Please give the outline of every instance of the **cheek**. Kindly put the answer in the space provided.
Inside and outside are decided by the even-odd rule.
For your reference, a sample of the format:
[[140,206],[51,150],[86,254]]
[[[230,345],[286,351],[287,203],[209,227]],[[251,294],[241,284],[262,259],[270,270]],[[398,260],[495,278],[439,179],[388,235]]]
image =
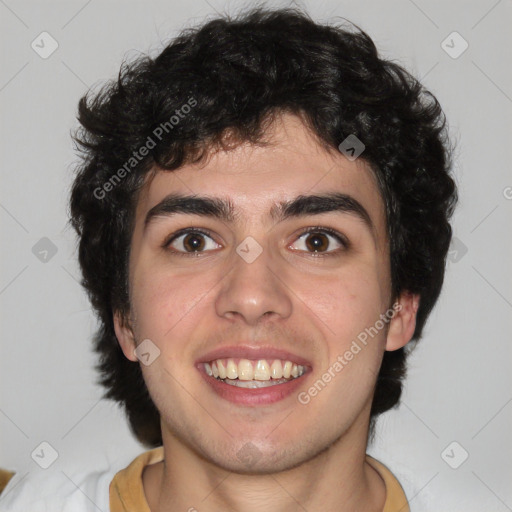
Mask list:
[[157,339],[165,339],[176,326],[181,326],[195,316],[201,308],[201,302],[208,290],[214,286],[206,276],[199,278],[197,276],[172,274],[168,271],[158,271],[156,266],[149,266],[143,269],[140,267],[136,269],[133,287],[132,306],[134,310],[138,328],[142,336],[149,337],[153,336]]
[[353,267],[320,280],[314,278],[303,282],[301,298],[306,306],[311,309],[320,320],[328,339],[336,339],[340,342],[348,342],[360,332],[366,328],[374,324],[385,307],[382,298],[382,289],[375,273],[375,269],[364,267],[358,269]]
[[[385,313],[386,306],[382,299],[382,289],[376,278],[375,271],[367,268],[359,271],[353,268],[348,272],[342,273],[334,279],[324,282],[322,287],[311,286],[310,304],[315,304],[314,315],[320,319],[316,324],[321,330],[326,342],[327,356],[318,368],[319,379],[312,383],[310,388],[304,390],[307,399],[312,401],[315,396],[315,407],[330,407],[332,418],[331,428],[335,429],[347,419],[348,410],[355,416],[371,395],[382,359],[386,334],[386,326],[381,326],[380,315]],[[318,288],[323,288],[323,292],[319,293]],[[374,328],[379,321],[378,328]]]

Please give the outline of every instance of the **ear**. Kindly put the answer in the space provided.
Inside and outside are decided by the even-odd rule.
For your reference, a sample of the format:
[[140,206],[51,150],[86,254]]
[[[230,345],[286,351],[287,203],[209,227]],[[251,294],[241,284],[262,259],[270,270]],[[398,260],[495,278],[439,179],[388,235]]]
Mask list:
[[414,333],[416,325],[416,316],[420,301],[420,295],[408,292],[403,292],[393,306],[394,315],[390,322],[387,335],[386,350],[393,351],[404,347],[411,339]]
[[134,362],[138,361],[134,351],[136,347],[135,338],[129,322],[121,312],[115,310],[114,315],[114,326],[117,339],[126,358]]

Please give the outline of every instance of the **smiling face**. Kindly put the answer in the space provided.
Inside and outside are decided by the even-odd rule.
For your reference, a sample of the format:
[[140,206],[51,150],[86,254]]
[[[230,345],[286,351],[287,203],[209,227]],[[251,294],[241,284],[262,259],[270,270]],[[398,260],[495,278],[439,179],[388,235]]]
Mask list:
[[[273,472],[297,466],[314,457],[339,439],[349,439],[359,449],[365,446],[373,390],[384,350],[400,348],[409,340],[414,328],[414,314],[405,299],[402,311],[382,329],[382,316],[391,306],[390,266],[384,204],[372,172],[362,159],[351,162],[341,154],[327,153],[295,116],[285,115],[273,124],[267,138],[273,143],[265,148],[244,144],[229,152],[216,152],[205,164],[187,165],[174,172],[158,171],[146,184],[138,200],[130,257],[131,322],[123,325],[119,315],[115,316],[116,333],[126,357],[137,362],[133,347],[149,338],[161,353],[150,365],[141,364],[146,385],[161,416],[163,441],[168,444],[231,471],[250,471]],[[350,359],[344,356],[361,333],[372,327],[376,330]],[[307,402],[297,400],[321,379],[323,383]],[[208,373],[222,372],[224,367],[231,379],[228,385]]]

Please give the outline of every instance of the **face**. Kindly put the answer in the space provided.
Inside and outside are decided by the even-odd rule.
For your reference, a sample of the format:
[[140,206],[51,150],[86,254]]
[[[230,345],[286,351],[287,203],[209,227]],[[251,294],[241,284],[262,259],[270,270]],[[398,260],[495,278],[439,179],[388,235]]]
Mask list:
[[[257,147],[245,144],[232,151],[215,153],[205,164],[185,166],[174,172],[157,171],[147,182],[138,202],[130,256],[131,316],[124,324],[115,316],[116,334],[127,358],[137,361],[133,348],[144,340],[149,365],[140,363],[149,392],[161,415],[163,441],[176,443],[213,464],[234,471],[272,472],[298,466],[344,437],[357,435],[366,442],[366,432],[374,386],[384,350],[404,345],[413,332],[400,313],[388,323],[381,321],[391,305],[391,285],[384,205],[371,169],[360,159],[349,161],[344,155],[323,149],[296,116],[286,115],[275,122],[268,134],[269,146]],[[177,196],[192,196],[218,201],[214,203],[193,203]]]

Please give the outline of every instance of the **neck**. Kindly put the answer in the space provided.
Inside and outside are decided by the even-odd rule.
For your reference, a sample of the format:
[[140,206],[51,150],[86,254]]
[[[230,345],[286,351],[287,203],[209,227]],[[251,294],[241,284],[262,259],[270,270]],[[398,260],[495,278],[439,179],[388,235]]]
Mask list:
[[386,492],[384,483],[376,471],[366,461],[367,427],[359,430],[354,423],[351,429],[330,446],[297,466],[280,472],[248,475],[231,472],[205,460],[168,432],[164,436],[164,461],[147,468],[143,475],[143,483],[147,501],[152,512],[173,512],[178,510],[208,512],[223,510],[250,512],[265,510],[273,512],[294,512],[301,510],[339,511],[341,506],[345,512],[354,511],[378,512],[383,510]]

